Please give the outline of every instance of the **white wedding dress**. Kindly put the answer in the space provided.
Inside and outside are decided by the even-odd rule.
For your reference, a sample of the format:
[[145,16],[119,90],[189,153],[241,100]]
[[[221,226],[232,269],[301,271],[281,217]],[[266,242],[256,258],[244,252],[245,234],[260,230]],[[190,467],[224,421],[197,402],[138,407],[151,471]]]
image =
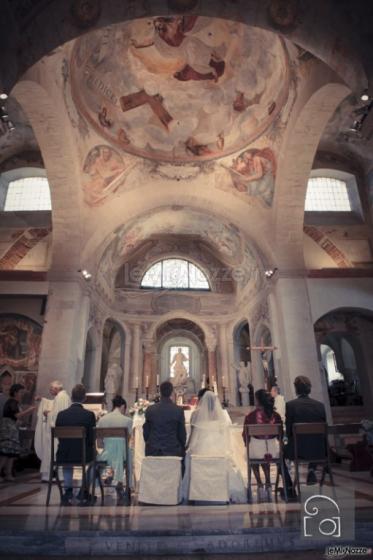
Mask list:
[[230,499],[231,503],[246,503],[247,500],[246,491],[243,478],[232,457],[232,448],[230,438],[230,430],[231,422],[229,417],[222,408],[218,398],[213,392],[207,391],[203,396],[191,418],[191,433],[189,438],[185,460],[185,472],[182,485],[183,500],[188,500],[190,482],[191,460],[191,455],[196,455],[206,457],[226,457],[228,461],[228,483]]

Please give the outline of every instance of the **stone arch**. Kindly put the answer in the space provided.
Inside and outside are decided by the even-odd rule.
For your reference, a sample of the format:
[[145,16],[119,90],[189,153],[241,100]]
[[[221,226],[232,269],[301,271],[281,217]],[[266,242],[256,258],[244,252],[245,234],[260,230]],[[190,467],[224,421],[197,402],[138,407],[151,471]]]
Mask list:
[[328,121],[341,101],[350,93],[350,89],[339,81],[337,77],[329,70],[325,68],[322,73],[319,65],[315,64],[309,80],[314,89],[305,99],[300,95],[293,114],[288,125],[282,151],[283,155],[279,162],[275,191],[275,237],[277,249],[277,266],[281,269],[297,268],[304,269],[303,240],[304,208],[308,177],[311,171],[314,158],[321,135]]
[[[373,311],[369,310],[350,307],[340,307],[332,310],[321,316],[314,324],[316,341],[321,362],[321,352],[320,348],[322,344],[329,346],[335,353],[338,370],[343,376],[343,380],[337,380],[329,384],[326,376],[330,401],[334,415],[341,413],[334,407],[357,406],[361,407],[360,415],[364,414],[363,410],[370,410],[373,405],[373,379],[372,358],[373,336]],[[350,368],[351,364],[347,363],[346,358],[343,354],[343,342],[345,340],[354,353],[355,367]],[[324,364],[320,363],[325,376],[326,374]]]
[[187,320],[195,324],[200,328],[204,335],[206,341],[216,340],[215,336],[210,327],[202,320],[198,317],[184,310],[174,310],[170,312],[165,314],[164,314],[155,322],[151,325],[147,333],[147,338],[154,343],[156,340],[156,334],[159,328],[165,323],[172,320],[177,319],[182,319]]
[[31,80],[22,80],[16,84],[11,93],[15,97],[25,111],[36,136],[45,166],[51,191],[52,209],[52,225],[53,229],[52,240],[53,253],[51,271],[57,273],[59,278],[66,277],[67,272],[76,273],[80,268],[80,256],[81,246],[77,239],[80,235],[80,190],[74,187],[80,183],[75,145],[71,131],[64,121],[56,106],[56,104],[42,86]]

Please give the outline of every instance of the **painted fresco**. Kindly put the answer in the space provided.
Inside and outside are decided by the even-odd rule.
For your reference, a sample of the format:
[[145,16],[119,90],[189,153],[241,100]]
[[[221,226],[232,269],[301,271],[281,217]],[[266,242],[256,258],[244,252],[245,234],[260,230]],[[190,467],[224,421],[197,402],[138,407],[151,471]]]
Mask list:
[[236,22],[212,18],[179,15],[136,20],[89,33],[76,41],[70,61],[71,94],[77,109],[101,136],[124,151],[143,157],[172,162],[186,162],[222,157],[241,150],[262,134],[277,117],[288,97],[289,75],[287,52],[281,39],[274,34]]
[[273,201],[275,177],[276,177],[276,161],[274,153],[269,147],[261,149],[251,148],[246,150],[233,159],[232,166],[228,168],[234,188],[239,192],[244,193],[252,197],[257,197],[266,206],[271,206]]
[[133,166],[133,162],[126,162],[122,156],[115,150],[109,146],[105,145],[98,145],[90,150],[85,159],[83,167],[84,176],[83,189],[85,202],[91,206],[98,206],[104,203],[108,196],[114,194],[122,186],[129,171]]
[[42,327],[37,323],[21,315],[9,314],[0,316],[0,370],[5,366],[9,366],[17,371],[36,371],[38,367],[39,358],[41,343]]

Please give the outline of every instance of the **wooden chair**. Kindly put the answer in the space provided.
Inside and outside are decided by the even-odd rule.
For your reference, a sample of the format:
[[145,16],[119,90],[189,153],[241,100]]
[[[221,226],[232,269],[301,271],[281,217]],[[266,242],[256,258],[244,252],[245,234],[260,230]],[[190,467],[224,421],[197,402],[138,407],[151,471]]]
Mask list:
[[[84,491],[89,491],[87,479],[87,472],[89,467],[93,468],[94,461],[88,462],[86,460],[86,431],[85,427],[77,426],[73,426],[69,427],[56,427],[51,429],[51,457],[46,506],[49,506],[52,486],[54,477],[56,480],[60,495],[61,500],[64,492],[62,492],[63,486],[60,481],[58,471],[59,467],[80,467],[82,470],[82,483],[81,502],[83,501],[84,495]],[[80,440],[81,446],[81,462],[59,462],[55,457],[55,437],[59,440],[66,439],[73,440]]]
[[[334,486],[334,480],[331,465],[330,452],[328,442],[328,427],[327,423],[295,423],[293,426],[294,452],[295,474],[295,479],[294,484],[297,488],[298,496],[300,500],[300,486],[299,465],[302,464],[316,463],[323,466],[323,471],[320,483],[320,489],[324,482],[326,471],[328,471],[329,476],[332,486]],[[325,453],[324,457],[307,457],[307,459],[299,457],[299,445],[298,436],[320,436],[320,443],[324,442]]]
[[[126,486],[124,498],[125,504],[129,506],[131,502],[130,475],[129,462],[131,458],[129,454],[129,433],[127,428],[119,427],[109,427],[107,428],[96,428],[95,433],[96,449],[97,447],[97,443],[105,438],[123,438],[125,442],[125,458],[123,464],[125,469],[126,477]],[[104,489],[101,477],[101,470],[105,468],[107,465],[106,461],[98,459],[96,453],[94,463],[94,472],[92,490],[92,496],[94,496],[96,479],[98,479],[101,493],[101,505],[104,505]],[[113,488],[113,485],[109,486]]]
[[[277,501],[278,486],[280,473],[283,481],[283,484],[285,501],[288,502],[288,497],[284,471],[283,437],[283,429],[281,424],[249,424],[244,426],[245,430],[245,436],[247,455],[248,481],[248,488],[247,493],[248,503],[252,502],[251,480],[252,470],[252,465],[261,465],[262,463],[271,464],[275,464],[277,467],[277,471],[275,485],[275,497]],[[271,436],[271,438],[276,437],[279,442],[279,457],[274,457],[269,460],[265,458],[250,458],[250,445],[249,438],[254,437],[255,436]]]

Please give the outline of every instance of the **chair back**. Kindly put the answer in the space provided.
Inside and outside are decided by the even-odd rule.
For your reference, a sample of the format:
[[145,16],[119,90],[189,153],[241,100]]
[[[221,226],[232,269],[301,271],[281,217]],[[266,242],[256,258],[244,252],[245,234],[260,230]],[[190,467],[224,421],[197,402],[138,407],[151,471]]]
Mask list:
[[[328,447],[327,443],[328,427],[327,422],[317,422],[313,423],[297,423],[293,424],[294,454],[295,461],[306,462],[318,461],[319,462],[327,461],[328,457]],[[304,436],[307,441],[307,445],[314,447],[316,441],[317,446],[322,443],[324,449],[322,454],[315,451],[315,456],[311,456],[311,452],[309,457],[299,458],[299,436]],[[315,436],[313,440],[311,436]],[[303,440],[301,444],[305,444]]]
[[265,436],[274,437],[282,437],[283,431],[281,424],[246,424],[245,428],[247,436],[254,436],[256,437],[261,436],[261,437]]
[[100,439],[112,437],[127,439],[128,439],[128,429],[123,427],[111,427],[103,428],[98,427],[95,429],[96,439]]
[[327,423],[294,423],[293,426],[293,434],[295,438],[298,435],[327,435],[328,427]]
[[51,427],[51,462],[56,464],[55,457],[55,453],[54,449],[55,443],[55,437],[59,440],[67,439],[72,440],[80,440],[82,448],[82,464],[85,465],[86,461],[86,448],[85,444],[86,436],[86,428],[82,426],[60,426],[56,427]]

